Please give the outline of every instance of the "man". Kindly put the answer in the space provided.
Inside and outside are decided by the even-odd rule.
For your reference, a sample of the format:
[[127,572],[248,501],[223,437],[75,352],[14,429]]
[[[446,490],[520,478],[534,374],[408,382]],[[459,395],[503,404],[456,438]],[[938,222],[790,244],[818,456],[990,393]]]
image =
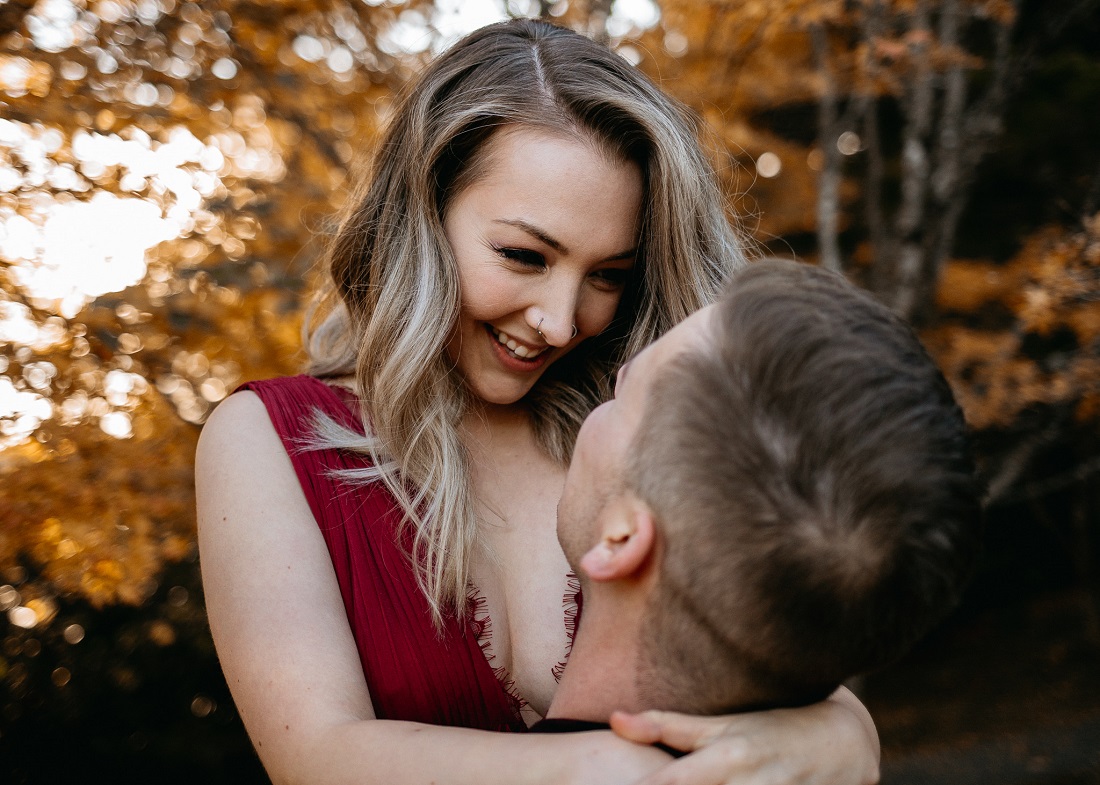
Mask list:
[[655,709],[704,714],[811,703],[826,697],[846,679],[897,658],[952,607],[972,567],[981,540],[979,490],[967,448],[964,420],[944,380],[909,328],[874,299],[829,272],[791,262],[762,261],[738,273],[722,301],[692,316],[621,368],[614,398],[592,413],[580,432],[559,510],[559,539],[582,584],[584,615],[543,731],[581,728],[560,718],[606,723],[612,712]]

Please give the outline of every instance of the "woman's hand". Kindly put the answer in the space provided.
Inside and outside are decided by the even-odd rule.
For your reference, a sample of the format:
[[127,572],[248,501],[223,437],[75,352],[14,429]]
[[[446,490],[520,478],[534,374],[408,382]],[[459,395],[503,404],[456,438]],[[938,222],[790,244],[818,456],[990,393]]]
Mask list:
[[[579,733],[567,733],[554,736],[562,741],[568,741],[570,746],[558,754],[551,754],[539,757],[548,767],[545,773],[536,777],[535,781],[549,783],[567,783],[571,785],[613,785],[619,783],[630,785],[665,768],[673,759],[668,753],[647,744],[639,744],[626,741],[612,733],[603,730]],[[563,776],[554,770],[565,762],[569,771]]]
[[691,753],[641,780],[637,785],[873,785],[879,781],[879,742],[865,709],[851,693],[843,689],[828,700],[808,707],[710,717],[693,716],[655,710],[633,715],[620,712],[611,715],[612,728],[620,737],[644,744],[660,743]]

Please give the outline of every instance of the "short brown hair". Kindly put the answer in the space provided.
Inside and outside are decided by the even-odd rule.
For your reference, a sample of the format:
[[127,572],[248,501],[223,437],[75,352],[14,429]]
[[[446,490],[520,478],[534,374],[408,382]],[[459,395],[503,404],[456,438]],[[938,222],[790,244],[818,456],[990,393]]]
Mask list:
[[708,713],[740,708],[804,704],[824,698],[847,678],[894,660],[951,608],[968,576],[980,544],[980,496],[962,415],[943,377],[910,328],[888,309],[838,275],[799,263],[768,259],[736,274],[710,322],[712,341],[673,360],[651,390],[645,421],[636,437],[628,483],[655,511],[665,548],[645,656],[643,689],[661,706]]

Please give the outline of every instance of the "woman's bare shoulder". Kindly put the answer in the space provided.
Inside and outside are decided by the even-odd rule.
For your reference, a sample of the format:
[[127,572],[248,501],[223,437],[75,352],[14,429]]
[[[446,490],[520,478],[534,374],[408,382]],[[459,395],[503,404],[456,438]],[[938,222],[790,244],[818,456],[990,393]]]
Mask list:
[[250,390],[241,390],[230,395],[214,409],[203,428],[202,437],[205,438],[210,434],[243,436],[259,427],[263,427],[275,433],[266,407],[258,394]]
[[195,480],[200,536],[215,521],[219,530],[231,529],[244,536],[255,535],[271,536],[277,529],[286,532],[315,529],[312,514],[304,497],[291,460],[262,400],[254,392],[242,391],[230,396],[216,408],[203,428],[196,451]]
[[256,393],[246,390],[233,394],[218,405],[205,424],[201,433],[196,454],[196,472],[229,470],[248,472],[252,470],[291,469],[284,449],[263,402]]

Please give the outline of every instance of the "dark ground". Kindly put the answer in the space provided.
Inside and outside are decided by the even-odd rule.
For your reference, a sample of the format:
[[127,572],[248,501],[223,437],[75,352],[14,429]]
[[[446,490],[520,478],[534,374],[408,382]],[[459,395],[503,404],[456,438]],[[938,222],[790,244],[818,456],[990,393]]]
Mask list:
[[941,629],[904,660],[883,673],[867,677],[858,690],[876,720],[883,746],[882,785],[905,785],[920,783],[1003,785],[1080,785],[1100,783],[1100,643],[1089,630],[1089,619],[1096,607],[1084,592],[1064,591],[1036,598],[1025,604],[986,609],[972,616],[964,614]]

